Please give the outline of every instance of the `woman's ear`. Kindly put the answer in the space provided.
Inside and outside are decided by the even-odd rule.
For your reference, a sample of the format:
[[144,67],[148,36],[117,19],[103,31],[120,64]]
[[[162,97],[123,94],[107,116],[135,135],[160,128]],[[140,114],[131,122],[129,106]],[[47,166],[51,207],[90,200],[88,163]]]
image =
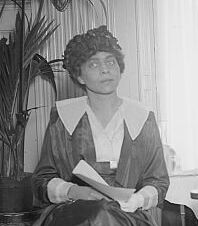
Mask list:
[[77,79],[80,84],[83,85],[85,84],[84,79],[83,81],[82,77],[78,76]]

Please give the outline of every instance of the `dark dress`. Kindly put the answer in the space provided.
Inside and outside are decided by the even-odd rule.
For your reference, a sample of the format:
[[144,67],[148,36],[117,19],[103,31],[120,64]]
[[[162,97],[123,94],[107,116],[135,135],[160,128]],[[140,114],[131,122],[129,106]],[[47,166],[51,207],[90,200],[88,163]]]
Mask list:
[[152,185],[158,190],[158,206],[162,205],[164,199],[169,185],[169,180],[163,154],[163,150],[158,129],[153,112],[149,112],[148,117],[136,139],[132,140],[125,122],[124,123],[124,138],[121,150],[120,159],[116,170],[110,169],[109,163],[97,163],[95,149],[91,129],[88,118],[87,113],[84,114],[78,123],[72,135],[69,134],[58,114],[55,107],[51,113],[51,118],[45,136],[40,161],[33,175],[33,188],[36,199],[36,204],[46,208],[41,218],[37,221],[35,225],[83,225],[81,226],[94,225],[156,225],[153,221],[149,211],[143,211],[139,209],[134,213],[127,213],[121,210],[118,203],[112,200],[111,202],[105,200],[93,201],[87,201],[79,200],[73,203],[67,202],[59,204],[51,204],[47,195],[47,184],[53,178],[57,177],[82,185],[84,183],[72,175],[72,171],[81,158],[87,161],[110,185],[122,187],[135,188],[137,191],[147,185]]

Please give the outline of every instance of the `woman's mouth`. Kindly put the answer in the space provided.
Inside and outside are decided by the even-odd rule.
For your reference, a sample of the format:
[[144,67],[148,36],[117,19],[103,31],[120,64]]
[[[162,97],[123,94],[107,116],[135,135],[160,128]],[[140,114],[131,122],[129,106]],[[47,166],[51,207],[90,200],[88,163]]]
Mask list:
[[105,79],[100,82],[102,83],[109,83],[113,81],[113,79]]

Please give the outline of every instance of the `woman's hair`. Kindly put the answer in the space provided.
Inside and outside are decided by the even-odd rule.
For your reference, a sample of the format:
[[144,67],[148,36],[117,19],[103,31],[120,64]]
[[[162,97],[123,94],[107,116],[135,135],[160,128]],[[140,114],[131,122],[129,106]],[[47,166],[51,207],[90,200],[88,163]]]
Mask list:
[[68,70],[70,76],[74,82],[78,82],[78,78],[81,74],[81,65],[87,61],[90,57],[94,55],[98,52],[108,52],[113,54],[117,61],[120,68],[120,72],[123,73],[125,65],[124,64],[124,55],[122,54],[120,45],[118,44],[118,40],[107,30],[107,26],[103,25],[99,27],[94,29],[88,30],[87,33],[82,34],[74,36],[69,42],[66,47],[66,50],[64,51],[63,68],[67,69],[67,72]]

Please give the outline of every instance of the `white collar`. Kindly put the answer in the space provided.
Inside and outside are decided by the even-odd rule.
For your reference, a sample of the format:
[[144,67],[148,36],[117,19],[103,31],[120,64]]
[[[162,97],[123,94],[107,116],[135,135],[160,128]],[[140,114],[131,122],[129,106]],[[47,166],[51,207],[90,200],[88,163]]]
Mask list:
[[[71,135],[75,129],[78,123],[84,114],[87,110],[87,96],[83,96],[83,97],[74,98],[57,101],[56,104],[59,116],[63,123],[65,127]],[[123,99],[123,103],[121,107],[121,111],[124,119],[125,121],[131,137],[134,140],[139,134],[144,124],[148,117],[149,112],[143,105],[136,101],[125,98],[121,98]]]

